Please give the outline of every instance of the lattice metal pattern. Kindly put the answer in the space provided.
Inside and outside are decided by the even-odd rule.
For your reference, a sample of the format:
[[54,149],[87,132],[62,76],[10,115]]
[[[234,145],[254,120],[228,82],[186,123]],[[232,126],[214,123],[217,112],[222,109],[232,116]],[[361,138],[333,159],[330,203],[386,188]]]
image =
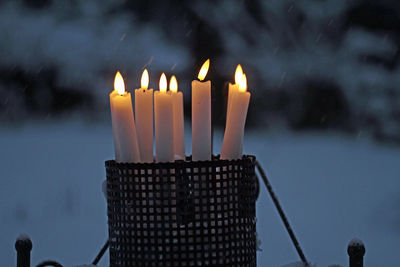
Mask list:
[[255,202],[257,195],[257,187],[254,156],[244,156],[239,160],[221,160],[216,156],[210,161],[193,162],[189,157],[186,161],[176,161],[172,163],[130,164],[106,160],[108,207],[108,216],[110,248],[110,266],[141,266],[256,266],[256,223]]

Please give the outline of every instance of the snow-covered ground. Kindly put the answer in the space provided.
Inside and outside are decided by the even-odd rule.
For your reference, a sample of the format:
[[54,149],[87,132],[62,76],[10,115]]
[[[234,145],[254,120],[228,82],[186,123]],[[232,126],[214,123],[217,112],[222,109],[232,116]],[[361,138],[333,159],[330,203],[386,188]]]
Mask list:
[[[400,149],[371,143],[363,138],[353,138],[334,135],[300,134],[276,132],[248,132],[246,136],[245,151],[256,155],[265,168],[307,257],[318,266],[327,266],[331,264],[347,265],[348,258],[346,252],[347,243],[354,237],[360,238],[366,245],[366,266],[393,266],[400,261],[400,256],[397,252],[400,242]],[[90,263],[107,238],[106,203],[101,190],[101,184],[105,178],[104,161],[113,157],[112,135],[110,124],[90,124],[75,121],[42,125],[32,124],[13,129],[5,128],[0,129],[0,159],[1,163],[0,188],[0,266],[15,266],[15,255],[14,242],[20,233],[28,233],[33,241],[32,263],[37,264],[40,260],[52,258],[68,266]],[[280,266],[299,260],[266,190],[263,186],[257,204],[258,230],[262,243],[262,251],[258,253],[259,266]],[[216,133],[214,151],[219,152],[221,133]],[[100,262],[100,266],[107,266],[108,257]]]

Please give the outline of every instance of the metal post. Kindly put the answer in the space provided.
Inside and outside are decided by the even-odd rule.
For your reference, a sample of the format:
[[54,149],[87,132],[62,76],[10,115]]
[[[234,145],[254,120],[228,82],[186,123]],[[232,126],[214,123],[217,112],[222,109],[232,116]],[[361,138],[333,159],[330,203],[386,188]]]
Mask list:
[[351,240],[348,246],[347,250],[349,257],[349,267],[363,267],[363,258],[365,254],[366,250],[364,245],[362,241],[356,238],[352,239],[354,240]]
[[32,243],[28,235],[20,235],[17,239],[15,243],[15,247],[17,251],[17,267],[30,267],[30,254],[32,247]]

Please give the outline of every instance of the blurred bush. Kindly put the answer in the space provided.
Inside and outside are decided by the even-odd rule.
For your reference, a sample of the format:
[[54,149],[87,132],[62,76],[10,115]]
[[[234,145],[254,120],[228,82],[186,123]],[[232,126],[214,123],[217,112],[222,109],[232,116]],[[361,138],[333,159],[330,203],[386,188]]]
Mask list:
[[212,64],[208,78],[213,81],[213,119],[216,125],[223,126],[225,118],[226,81],[233,81],[234,69],[239,62],[243,65],[252,95],[248,126],[272,127],[282,123],[295,130],[312,129],[333,129],[356,133],[365,132],[381,140],[400,141],[400,96],[399,85],[400,2],[394,0],[372,1],[342,0],[308,1],[278,0],[263,1],[215,0],[147,0],[135,1],[75,0],[64,3],[48,0],[26,0],[22,1],[1,1],[0,29],[3,34],[0,44],[0,97],[7,100],[0,104],[2,117],[23,119],[22,110],[27,110],[26,114],[58,114],[84,107],[90,112],[106,111],[107,93],[112,89],[112,80],[116,69],[122,70],[129,88],[137,88],[142,68],[149,67],[155,89],[161,71],[178,74],[178,79],[185,94],[187,118],[190,118],[190,80],[194,79],[199,67],[206,58],[211,58]]

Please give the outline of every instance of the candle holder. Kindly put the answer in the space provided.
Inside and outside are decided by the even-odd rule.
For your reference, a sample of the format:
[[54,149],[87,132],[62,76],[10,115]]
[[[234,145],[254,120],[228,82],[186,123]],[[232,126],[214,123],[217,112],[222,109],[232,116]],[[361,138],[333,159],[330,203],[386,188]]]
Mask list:
[[256,266],[256,213],[255,204],[259,190],[258,181],[255,174],[255,157],[247,155],[238,160],[221,160],[218,155],[207,161],[192,161],[191,157],[170,163],[118,163],[112,160],[106,161],[108,218],[110,257],[110,266],[251,266]]

